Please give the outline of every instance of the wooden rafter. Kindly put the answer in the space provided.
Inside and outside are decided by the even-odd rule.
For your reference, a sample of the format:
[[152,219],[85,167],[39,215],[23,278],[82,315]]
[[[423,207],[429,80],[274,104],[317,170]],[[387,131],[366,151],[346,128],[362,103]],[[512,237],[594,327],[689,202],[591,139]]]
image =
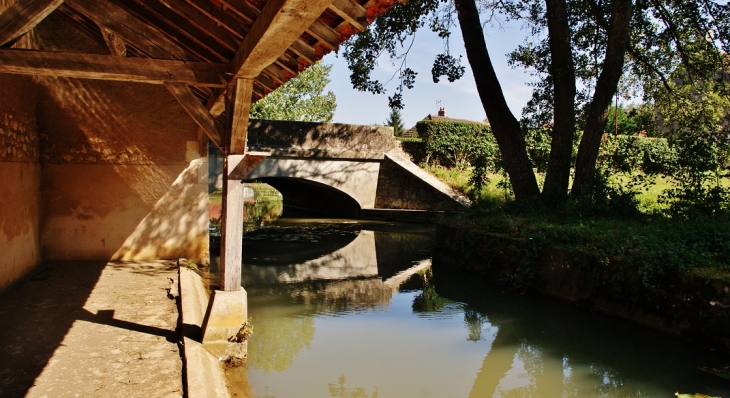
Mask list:
[[330,50],[334,50],[339,47],[340,39],[340,35],[336,31],[326,24],[316,19],[311,25],[307,31],[313,36],[318,39],[320,43]]
[[41,21],[63,3],[63,0],[19,0],[0,15],[0,47],[20,37],[35,27]]
[[166,83],[165,85],[168,90],[178,101],[192,118],[206,134],[213,143],[220,148],[224,148],[222,137],[224,136],[223,131],[212,116],[206,107],[195,97],[185,83]]
[[337,14],[359,31],[364,31],[367,26],[366,10],[359,4],[353,0],[334,0],[332,5],[330,8]]
[[213,21],[205,14],[189,3],[183,0],[160,0],[161,3],[165,5],[171,10],[188,20],[190,24],[194,26],[202,32],[208,35],[214,40],[232,51],[236,51],[240,45],[241,38],[234,38],[233,34],[217,22]]
[[0,51],[0,73],[7,73],[94,79],[138,82],[158,84],[168,83],[176,83],[214,87],[224,87],[228,84],[224,79],[227,69],[227,65],[196,62],[191,62],[171,60],[159,60],[144,58],[131,58],[102,55],[5,49]]
[[186,0],[186,2],[197,9],[201,13],[205,15],[219,25],[226,29],[238,39],[242,40],[244,36],[244,21],[216,6],[208,0]]
[[211,38],[201,32],[186,19],[173,12],[168,8],[156,1],[126,0],[116,0],[134,13],[138,18],[163,34],[178,45],[202,60],[210,62],[228,62],[234,51],[226,48]]
[[169,39],[157,29],[142,21],[133,15],[125,8],[110,1],[84,0],[66,0],[66,4],[78,12],[100,25],[105,27],[116,34],[126,42],[132,45],[145,54],[153,58],[163,59],[196,60],[190,56],[178,45]]

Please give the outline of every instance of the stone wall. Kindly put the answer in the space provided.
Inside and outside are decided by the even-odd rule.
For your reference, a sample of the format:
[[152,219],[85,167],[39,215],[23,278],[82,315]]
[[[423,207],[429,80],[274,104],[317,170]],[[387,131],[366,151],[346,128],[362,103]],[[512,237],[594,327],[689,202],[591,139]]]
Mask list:
[[0,292],[27,273],[42,261],[39,240],[40,201],[39,192],[40,181],[39,150],[39,142],[36,127],[36,107],[37,87],[33,79],[26,77],[0,75],[0,182],[0,252]]

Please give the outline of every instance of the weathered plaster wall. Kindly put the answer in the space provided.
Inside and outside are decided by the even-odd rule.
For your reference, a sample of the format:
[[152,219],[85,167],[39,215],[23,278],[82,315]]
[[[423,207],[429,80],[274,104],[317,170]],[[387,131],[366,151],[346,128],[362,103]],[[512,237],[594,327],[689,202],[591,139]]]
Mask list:
[[193,259],[207,259],[207,162],[198,156],[197,127],[164,87],[152,85],[59,78],[45,78],[40,80],[42,86],[39,111],[39,123],[42,171],[43,220],[41,245],[44,258],[50,260],[73,259],[110,259],[133,260],[186,257]]
[[39,203],[40,167],[38,163],[39,150],[38,136],[36,130],[36,85],[32,78],[4,75],[0,75],[0,292],[23,276],[41,261],[39,241],[39,229],[40,207]]

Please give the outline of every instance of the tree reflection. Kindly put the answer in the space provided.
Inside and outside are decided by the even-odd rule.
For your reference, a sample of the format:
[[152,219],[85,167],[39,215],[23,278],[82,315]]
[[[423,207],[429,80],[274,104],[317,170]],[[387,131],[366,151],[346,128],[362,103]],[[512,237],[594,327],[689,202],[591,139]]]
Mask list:
[[309,348],[314,336],[315,329],[314,324],[314,318],[307,316],[291,317],[257,318],[255,322],[256,333],[250,338],[248,348],[249,354],[247,362],[249,366],[255,369],[263,369],[267,375],[272,370],[281,372],[291,367],[294,359],[304,348]]
[[378,390],[374,391],[372,395],[368,395],[363,387],[351,388],[345,388],[346,381],[346,377],[343,375],[338,378],[337,383],[328,383],[330,393],[331,397],[340,398],[378,398]]
[[426,270],[418,273],[423,283],[423,288],[421,293],[414,297],[412,308],[414,312],[437,312],[442,310],[447,304],[451,303],[451,301],[438,295],[432,282],[433,273],[430,267]]
[[488,322],[487,316],[482,314],[476,310],[468,306],[464,306],[464,322],[466,327],[468,331],[468,335],[467,340],[472,341],[478,341],[482,340],[482,334],[484,325],[489,323]]

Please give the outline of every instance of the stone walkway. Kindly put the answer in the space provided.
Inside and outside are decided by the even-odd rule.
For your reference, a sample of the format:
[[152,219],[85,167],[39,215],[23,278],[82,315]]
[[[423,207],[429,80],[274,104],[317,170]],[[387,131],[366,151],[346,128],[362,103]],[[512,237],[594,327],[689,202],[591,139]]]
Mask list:
[[174,297],[177,293],[177,267],[175,261],[152,261],[148,262],[66,262],[48,263],[38,274],[0,295],[0,397],[179,397],[183,395],[182,362],[179,351],[178,313]]

